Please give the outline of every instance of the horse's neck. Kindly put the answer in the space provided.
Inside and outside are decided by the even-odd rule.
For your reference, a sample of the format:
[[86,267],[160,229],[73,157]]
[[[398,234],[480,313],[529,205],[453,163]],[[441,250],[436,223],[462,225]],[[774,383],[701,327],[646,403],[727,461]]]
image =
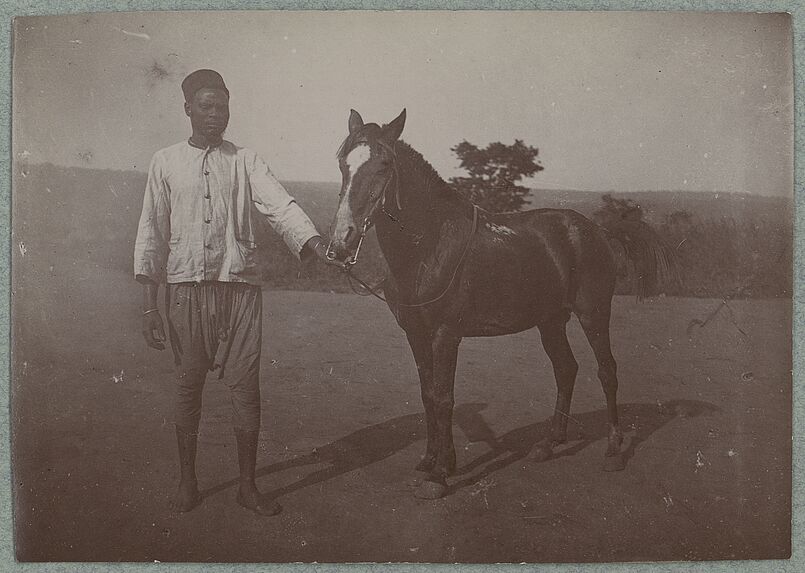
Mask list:
[[457,203],[462,202],[457,192],[444,181],[430,164],[415,150],[400,140],[395,147],[397,154],[397,171],[399,179],[399,191],[402,210],[401,217],[408,220],[413,224],[420,223],[432,228],[445,220],[455,216]]
[[381,249],[389,265],[390,271],[399,280],[413,279],[418,271],[420,262],[436,248],[442,225],[450,219],[462,216],[455,206],[459,200],[456,194],[420,156],[404,143],[398,152],[396,191],[399,195],[401,209],[397,210],[395,197],[387,197],[386,206],[388,214],[377,223],[377,234]]

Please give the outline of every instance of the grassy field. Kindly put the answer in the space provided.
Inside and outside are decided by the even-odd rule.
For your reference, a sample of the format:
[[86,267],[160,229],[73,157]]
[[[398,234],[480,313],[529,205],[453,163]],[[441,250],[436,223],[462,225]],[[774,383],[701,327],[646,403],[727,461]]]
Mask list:
[[622,422],[627,430],[627,469],[618,473],[602,473],[606,420],[594,359],[575,320],[568,329],[580,366],[567,445],[546,463],[530,461],[529,448],[546,430],[554,398],[554,381],[537,333],[464,341],[459,358],[454,429],[459,469],[445,500],[419,501],[412,495],[418,476],[412,469],[424,451],[424,426],[415,367],[404,337],[386,308],[376,299],[321,292],[265,291],[263,370],[264,417],[258,461],[258,486],[278,497],[285,511],[272,519],[258,519],[235,505],[236,459],[225,386],[210,381],[206,387],[198,467],[204,503],[190,514],[176,515],[166,508],[178,477],[169,404],[174,375],[171,355],[146,349],[140,335],[139,290],[126,271],[55,253],[31,250],[14,265],[12,421],[17,555],[22,560],[90,561],[305,562],[375,561],[438,562],[536,562],[783,558],[789,554],[791,505],[791,302],[758,300],[732,301],[704,326],[695,325],[720,306],[719,300],[668,297],[637,304],[631,296],[614,299],[612,338],[619,365]]

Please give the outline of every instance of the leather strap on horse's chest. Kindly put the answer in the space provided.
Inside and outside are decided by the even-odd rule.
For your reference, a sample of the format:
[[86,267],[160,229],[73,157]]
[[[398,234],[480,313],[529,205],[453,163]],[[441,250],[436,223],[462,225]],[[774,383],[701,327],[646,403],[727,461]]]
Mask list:
[[447,286],[441,294],[434,298],[425,302],[410,304],[399,303],[399,307],[412,308],[421,307],[429,305],[438,301],[448,293],[453,285],[464,262],[469,251],[472,241],[477,229],[479,214],[479,210],[478,206],[473,204],[473,217],[471,231],[465,245],[464,249],[451,277],[450,281]]
[[[398,308],[414,308],[423,307],[439,301],[449,292],[468,253],[471,245],[472,239],[477,230],[479,215],[479,210],[478,206],[473,204],[473,216],[471,230],[460,259],[457,264],[451,277],[450,281],[444,291],[436,297],[430,300],[424,302],[411,304],[399,303],[394,304]],[[359,278],[354,276],[351,272],[351,268],[348,265],[345,270],[348,279],[354,279],[373,296],[385,302],[388,301],[376,292],[376,287],[372,287]]]

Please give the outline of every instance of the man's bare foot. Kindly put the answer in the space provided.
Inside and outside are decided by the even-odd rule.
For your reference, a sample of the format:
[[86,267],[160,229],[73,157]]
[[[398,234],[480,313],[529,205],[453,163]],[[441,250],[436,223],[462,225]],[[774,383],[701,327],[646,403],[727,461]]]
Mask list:
[[259,492],[254,484],[247,485],[241,484],[238,491],[237,498],[237,503],[243,507],[261,516],[267,517],[276,515],[282,511],[281,505],[274,500],[264,498]]
[[202,498],[198,490],[196,481],[182,480],[179,485],[176,496],[170,504],[171,509],[181,512],[189,512],[200,504]]

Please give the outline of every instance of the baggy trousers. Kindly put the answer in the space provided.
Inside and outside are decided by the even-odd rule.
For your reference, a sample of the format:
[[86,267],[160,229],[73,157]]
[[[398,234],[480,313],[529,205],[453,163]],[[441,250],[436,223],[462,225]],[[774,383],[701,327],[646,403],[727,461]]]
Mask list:
[[249,431],[258,431],[260,427],[260,399],[259,376],[262,330],[262,295],[260,287],[243,283],[230,282],[168,283],[166,290],[166,303],[169,334],[177,369],[177,388],[174,411],[176,426],[188,433],[197,433],[201,414],[202,393],[207,374],[210,370],[229,387],[230,392],[233,427]]

